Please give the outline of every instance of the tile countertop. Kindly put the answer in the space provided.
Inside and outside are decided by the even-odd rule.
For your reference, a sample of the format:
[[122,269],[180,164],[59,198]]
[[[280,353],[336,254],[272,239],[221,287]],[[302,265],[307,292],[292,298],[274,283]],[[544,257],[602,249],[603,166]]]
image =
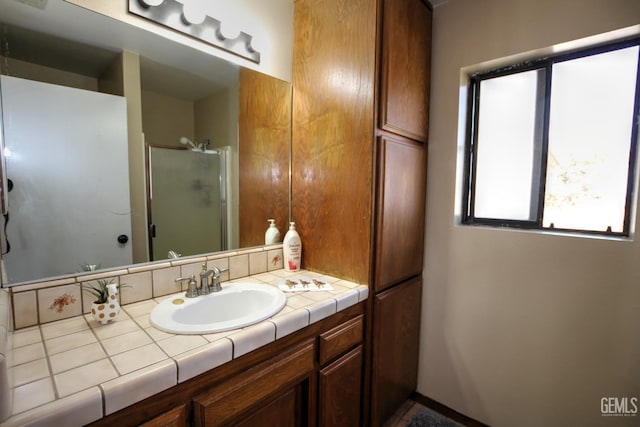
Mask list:
[[275,286],[286,277],[293,276],[320,277],[332,286],[334,290],[286,294],[288,304],[272,318],[246,328],[205,335],[175,335],[155,329],[149,322],[149,313],[160,302],[170,296],[123,305],[118,320],[103,326],[94,320],[91,315],[80,316],[15,331],[10,337],[9,344],[13,346],[12,359],[8,361],[11,390],[13,402],[12,416],[0,426],[49,425],[63,426],[85,425],[214,368],[364,300],[368,297],[368,287],[335,278],[306,271],[292,273],[279,270],[228,282],[250,282],[265,283]]

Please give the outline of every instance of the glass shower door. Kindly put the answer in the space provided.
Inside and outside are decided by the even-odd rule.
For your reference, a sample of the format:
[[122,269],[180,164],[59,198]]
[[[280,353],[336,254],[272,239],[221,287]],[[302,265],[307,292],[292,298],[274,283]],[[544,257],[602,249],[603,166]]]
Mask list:
[[166,259],[170,250],[185,256],[223,250],[223,209],[221,189],[221,159],[217,152],[211,151],[207,152],[149,146],[150,201],[151,255],[153,260]]

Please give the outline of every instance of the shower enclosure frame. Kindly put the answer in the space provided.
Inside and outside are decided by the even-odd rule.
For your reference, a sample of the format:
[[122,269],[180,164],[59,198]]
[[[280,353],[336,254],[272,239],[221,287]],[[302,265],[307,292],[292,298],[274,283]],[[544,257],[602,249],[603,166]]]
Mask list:
[[157,258],[154,257],[153,240],[156,234],[152,211],[152,174],[151,169],[152,165],[151,156],[151,151],[153,148],[174,150],[200,152],[207,155],[215,154],[220,156],[220,171],[219,175],[220,195],[220,241],[221,245],[220,250],[224,251],[229,249],[229,237],[228,200],[229,196],[228,191],[229,178],[228,159],[228,147],[202,150],[198,149],[191,149],[185,146],[180,146],[157,144],[152,144],[147,142],[145,145],[145,172],[146,204],[148,247],[149,260],[153,261],[167,258],[161,255]]

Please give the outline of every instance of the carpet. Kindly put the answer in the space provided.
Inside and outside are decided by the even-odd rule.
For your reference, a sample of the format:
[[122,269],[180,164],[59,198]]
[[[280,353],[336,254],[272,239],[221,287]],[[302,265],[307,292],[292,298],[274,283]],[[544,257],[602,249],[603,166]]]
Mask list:
[[464,426],[425,407],[422,407],[416,411],[406,424],[406,427],[464,427]]

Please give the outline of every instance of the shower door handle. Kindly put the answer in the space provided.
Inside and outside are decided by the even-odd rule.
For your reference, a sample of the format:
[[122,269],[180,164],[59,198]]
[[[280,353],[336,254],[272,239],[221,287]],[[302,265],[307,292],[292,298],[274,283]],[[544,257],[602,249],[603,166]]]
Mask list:
[[157,237],[156,236],[156,228],[155,224],[151,224],[149,227],[150,236],[153,238]]

